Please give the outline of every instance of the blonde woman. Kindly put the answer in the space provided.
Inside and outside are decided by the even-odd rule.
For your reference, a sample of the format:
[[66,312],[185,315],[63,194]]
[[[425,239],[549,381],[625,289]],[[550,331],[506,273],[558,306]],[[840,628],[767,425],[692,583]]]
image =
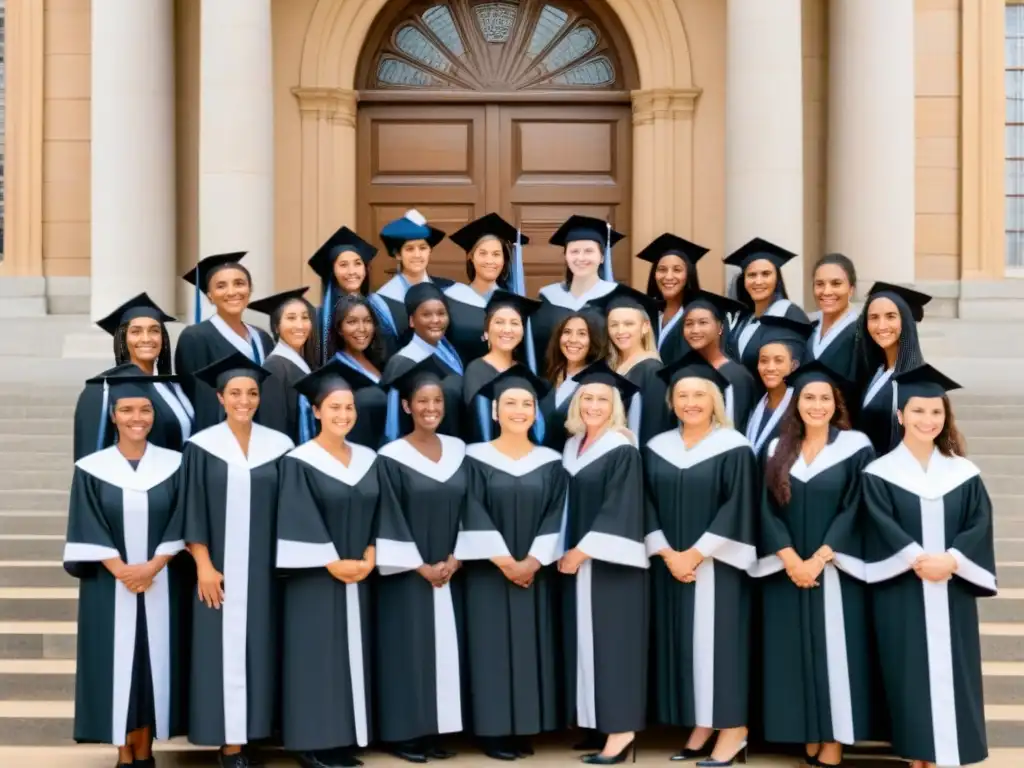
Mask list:
[[697,352],[693,352],[660,372],[670,391],[669,402],[682,427],[658,435],[643,448],[643,464],[650,509],[645,540],[647,553],[653,558],[652,590],[653,638],[656,719],[659,723],[692,729],[684,748],[671,760],[682,761],[706,753],[715,729],[720,732],[708,759],[697,766],[726,766],[745,751],[747,735],[750,610],[749,584],[745,570],[755,562],[756,479],[757,463],[750,443],[728,422],[722,392],[729,382]]
[[646,720],[648,624],[647,574],[648,562],[643,539],[643,479],[639,453],[626,429],[623,401],[635,394],[636,386],[599,361],[576,375],[579,386],[573,396],[566,426],[571,435],[563,450],[563,465],[570,475],[563,529],[565,552],[558,564],[559,571],[567,577],[564,581],[565,660],[567,701],[571,718],[579,727],[607,735],[602,750],[582,757],[586,764],[607,765],[623,762]]
[[652,318],[658,318],[658,302],[645,294],[620,284],[612,293],[597,302],[605,312],[609,342],[608,365],[636,386],[638,392],[627,402],[627,423],[631,431],[638,437],[640,446],[658,434],[675,426],[666,404],[666,386],[657,374],[663,367],[658,353]]

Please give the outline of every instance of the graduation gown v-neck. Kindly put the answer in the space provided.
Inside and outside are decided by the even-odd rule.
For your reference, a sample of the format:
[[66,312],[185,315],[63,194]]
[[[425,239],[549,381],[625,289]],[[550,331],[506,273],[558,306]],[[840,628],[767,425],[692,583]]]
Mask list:
[[[487,442],[467,447],[466,465],[468,484],[466,515],[456,543],[455,555],[464,565],[467,665],[474,734],[486,737],[535,734],[564,726],[563,712],[559,708],[560,658],[557,603],[557,572],[551,565],[561,554],[559,538],[567,481],[559,453],[540,446],[517,461],[506,456]],[[510,582],[490,558],[509,555],[519,562],[532,555],[542,565],[530,587],[524,589]]]
[[897,398],[896,387],[892,379],[894,369],[884,370],[880,367],[875,373],[862,397],[856,423],[858,429],[866,434],[871,441],[877,454],[884,455],[894,448],[900,437],[900,430],[896,417]]
[[644,545],[644,494],[640,454],[626,436],[610,429],[579,455],[582,436],[575,436],[566,441],[562,463],[570,475],[564,524],[565,550],[576,548],[589,556],[574,576],[563,576],[564,682],[569,720],[581,727],[611,733],[642,730],[646,724],[649,605],[648,600],[648,559]]
[[810,314],[811,321],[816,322],[816,326],[807,344],[808,360],[819,360],[848,381],[854,381],[856,375],[855,354],[858,313],[851,308],[835,322],[823,338],[821,334],[821,311]]
[[366,746],[372,734],[370,696],[372,645],[369,582],[348,585],[334,578],[325,566],[337,560],[361,560],[367,547],[374,543],[379,487],[375,452],[362,446],[352,445],[349,466],[344,465],[313,440],[291,451],[281,462],[277,539],[277,567],[283,575],[282,727],[285,750],[316,751],[356,745]]
[[310,367],[303,358],[283,342],[279,342],[268,356],[264,366],[271,374],[260,386],[259,423],[286,435],[297,445],[301,442],[299,422],[300,418],[299,394],[293,385],[311,372]]
[[174,556],[184,548],[181,531],[173,517],[178,497],[181,454],[149,444],[136,469],[114,446],[78,460],[72,482],[67,539],[63,556],[64,568],[79,580],[79,601],[74,734],[75,741],[124,745],[127,730],[149,725],[157,739],[167,739],[184,733],[186,677],[189,664],[186,651],[187,605],[192,588],[187,563],[173,560],[157,574],[148,590],[142,596],[131,592],[101,564],[104,559],[119,558],[128,565],[143,564],[158,555]]
[[[603,297],[615,289],[618,283],[599,279],[592,288],[581,296],[577,297],[567,290],[564,283],[556,283],[545,286],[539,292],[541,305],[531,317],[530,321],[538,363],[546,358],[549,343],[556,326],[571,313],[583,310],[591,300]],[[603,326],[604,322],[604,313],[593,308],[594,315]]]
[[789,407],[793,396],[793,388],[787,388],[785,393],[777,408],[773,409],[769,407],[768,394],[763,395],[754,409],[747,422],[746,437],[751,444],[757,457],[763,456],[770,442],[779,435],[782,419]]
[[565,427],[572,398],[578,385],[572,377],[567,377],[560,385],[551,388],[547,394],[540,400],[540,407],[545,423],[544,446],[561,453],[569,436]]
[[433,586],[415,570],[425,563],[433,565],[446,560],[454,551],[459,525],[464,513],[467,482],[463,461],[466,447],[459,439],[441,435],[442,457],[436,464],[422,455],[407,441],[399,438],[381,449],[378,460],[381,492],[376,557],[381,577],[377,583],[376,666],[379,736],[384,742],[398,742],[463,730],[461,664],[456,611],[461,608],[460,573],[440,589]]
[[646,358],[633,365],[623,376],[640,389],[627,405],[628,425],[642,445],[660,433],[672,427],[677,422],[667,403],[667,385],[657,374],[663,366],[661,361],[656,358]]
[[[191,403],[179,384],[156,383],[148,387],[154,411],[154,422],[148,437],[149,443],[165,449],[179,452],[192,433],[195,413]],[[73,457],[76,461],[91,453],[114,445],[116,431],[112,425],[107,425],[102,446],[98,446],[100,419],[109,418],[103,407],[103,384],[86,384],[77,402],[74,414],[74,430]],[[129,364],[110,369],[103,374],[117,371],[132,375],[143,375],[143,370]]]
[[[902,442],[896,449],[868,465],[864,471],[863,489],[868,518],[865,577],[872,585],[872,607],[880,661],[892,727],[892,748],[899,757],[951,766],[981,763],[987,756],[977,598],[996,595],[992,507],[977,466],[963,457],[946,457],[934,450],[926,472]],[[945,583],[923,581],[911,568],[920,554],[952,554],[959,566]]]
[[[864,528],[861,486],[862,470],[875,456],[869,440],[860,432],[832,430],[829,441],[809,466],[799,454],[789,471],[792,499],[785,505],[779,504],[767,487],[762,493],[759,553],[762,557],[751,573],[760,579],[764,621],[762,629],[764,736],[769,742],[786,743],[838,742],[847,745],[883,737],[876,727],[881,692],[872,658],[867,587],[862,583]],[[800,589],[789,578],[777,553],[791,546],[801,559],[808,559],[825,544],[835,552],[834,563],[826,564],[815,589]],[[768,456],[774,455],[778,439],[769,445]]]
[[238,351],[262,365],[275,345],[267,332],[250,325],[246,326],[251,337],[247,340],[237,335],[218,314],[197,324],[185,327],[179,336],[174,357],[174,371],[182,377],[182,388],[195,409],[195,431],[203,430],[224,420],[224,413],[214,389],[196,378],[194,374],[199,370]]
[[278,467],[280,457],[295,447],[285,435],[254,423],[246,457],[226,422],[196,433],[186,446],[182,466],[180,507],[184,516],[184,541],[206,545],[214,568],[223,575],[225,600],[219,610],[207,607],[194,594],[189,741],[202,745],[242,744],[271,736],[277,693],[278,586],[275,577],[276,518],[279,486]]
[[691,350],[683,335],[683,316],[685,308],[681,308],[665,325],[660,315],[657,321],[657,348],[659,356],[664,365],[667,366],[681,359]]
[[[449,368],[435,351],[435,357],[438,363],[450,373],[440,382],[444,398],[444,416],[437,430],[439,434],[455,437],[461,437],[463,429],[465,411],[463,403],[463,376]],[[428,356],[432,347],[416,336],[388,361],[382,374],[382,379],[386,381],[393,380],[412,368]],[[409,434],[413,428],[411,416],[400,408],[399,415],[399,437]]]
[[[649,503],[645,544],[652,561],[652,680],[655,686],[656,718],[659,723],[687,727],[729,728],[747,725],[750,640],[750,589],[746,570],[755,560],[757,462],[748,441],[734,429],[718,428],[688,450],[678,428],[661,434],[648,443],[643,453],[647,495]],[[675,579],[658,553],[667,548],[682,552],[695,547],[704,557],[693,584]]]
[[[748,312],[738,319],[729,336],[729,356],[743,364],[752,374],[759,383],[757,365],[760,350],[761,338],[764,332],[759,318]],[[768,307],[764,314],[808,323],[808,317],[801,308],[788,299],[779,298]]]

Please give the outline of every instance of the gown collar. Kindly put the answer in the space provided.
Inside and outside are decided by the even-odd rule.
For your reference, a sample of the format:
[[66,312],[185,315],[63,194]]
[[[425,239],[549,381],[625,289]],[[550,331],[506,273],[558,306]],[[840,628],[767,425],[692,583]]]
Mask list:
[[222,422],[203,430],[192,436],[189,441],[227,464],[251,470],[273,461],[277,459],[295,447],[291,439],[284,434],[255,423],[252,426],[248,455],[244,454],[226,422]]
[[859,316],[851,306],[844,315],[837,320],[823,339],[822,334],[822,313],[819,311],[812,314],[809,319],[818,321],[811,336],[811,348],[814,358],[818,360],[828,347],[846,328],[855,323]]
[[461,439],[439,434],[442,449],[440,461],[432,461],[419,452],[406,439],[397,439],[384,446],[379,453],[420,474],[437,482],[443,483],[448,481],[462,465],[466,450],[465,445]]
[[793,396],[793,388],[789,387],[779,405],[774,411],[766,424],[762,427],[768,404],[768,394],[764,395],[758,403],[748,422],[746,436],[753,446],[755,453],[759,453],[770,435],[786,411]]
[[121,453],[115,445],[86,456],[76,462],[76,468],[100,480],[123,490],[146,492],[169,478],[177,472],[181,462],[181,454],[147,443],[143,456],[136,469]]
[[[262,339],[257,330],[253,326],[245,324],[248,334],[248,338],[241,338],[218,314],[214,314],[208,320],[223,338],[239,351],[255,362],[261,363],[265,360],[267,352],[263,347]],[[258,352],[258,359],[253,358]]]
[[552,304],[573,311],[578,311],[591,300],[604,296],[616,288],[618,284],[614,282],[599,279],[597,283],[581,296],[577,297],[564,287],[564,283],[556,283],[548,285],[541,289],[540,296]]
[[307,375],[311,373],[310,365],[292,348],[283,341],[278,341],[277,345],[273,349],[268,357],[272,357],[277,356],[289,361]]
[[981,473],[978,467],[966,458],[955,456],[944,456],[934,447],[927,469],[923,468],[902,441],[894,450],[869,464],[864,471],[923,499],[933,500],[941,498]]

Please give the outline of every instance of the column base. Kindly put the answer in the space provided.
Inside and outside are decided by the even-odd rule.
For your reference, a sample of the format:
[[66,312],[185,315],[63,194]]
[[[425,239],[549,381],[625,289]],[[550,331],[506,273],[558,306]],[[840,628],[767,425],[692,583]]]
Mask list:
[[46,290],[46,279],[42,277],[1,277],[0,282],[0,317],[8,318],[13,317],[32,317],[43,316],[47,314]]

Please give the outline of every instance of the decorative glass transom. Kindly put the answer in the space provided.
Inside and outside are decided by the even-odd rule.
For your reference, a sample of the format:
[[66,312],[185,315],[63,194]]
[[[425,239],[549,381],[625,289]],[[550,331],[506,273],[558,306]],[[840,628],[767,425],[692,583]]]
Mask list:
[[582,15],[576,8],[586,8],[558,0],[438,0],[414,3],[394,25],[373,62],[370,87],[384,89],[441,89],[483,91],[549,90],[562,88],[585,89],[611,89],[617,85],[616,59],[609,43],[596,22]]

